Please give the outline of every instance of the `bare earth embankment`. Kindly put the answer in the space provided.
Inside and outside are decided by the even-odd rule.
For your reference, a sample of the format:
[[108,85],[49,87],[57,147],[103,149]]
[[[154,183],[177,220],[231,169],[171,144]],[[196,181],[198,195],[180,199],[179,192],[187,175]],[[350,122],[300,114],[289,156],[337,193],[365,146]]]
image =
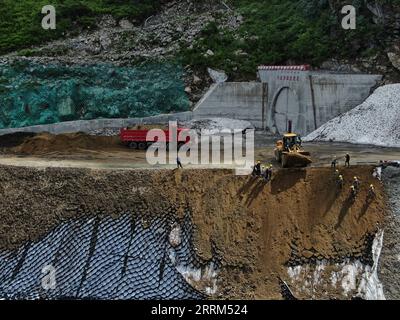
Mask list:
[[[139,170],[123,171],[53,168],[41,169],[5,166],[0,166],[0,250],[15,250],[30,241],[37,242],[62,223],[80,218],[108,218],[117,219],[123,215],[139,216],[144,227],[166,214],[173,214],[177,222],[183,224],[185,213],[190,212],[193,229],[193,248],[202,261],[220,260],[216,290],[211,296],[222,298],[282,298],[279,278],[287,282],[297,298],[353,298],[357,293],[357,287],[345,292],[339,278],[335,285],[328,281],[323,290],[310,293],[292,280],[289,268],[322,262],[331,267],[345,261],[358,261],[366,266],[373,264],[371,243],[385,219],[386,205],[382,184],[372,176],[373,167],[367,166],[354,167],[343,171],[347,183],[343,191],[338,191],[330,168],[313,168],[298,170],[282,170],[277,172],[272,182],[268,184],[256,178],[235,176],[231,170],[190,170],[180,171],[158,170]],[[355,174],[363,181],[361,191],[354,204],[349,198],[350,183]],[[366,202],[367,188],[371,182],[376,185],[378,198],[370,203]]]

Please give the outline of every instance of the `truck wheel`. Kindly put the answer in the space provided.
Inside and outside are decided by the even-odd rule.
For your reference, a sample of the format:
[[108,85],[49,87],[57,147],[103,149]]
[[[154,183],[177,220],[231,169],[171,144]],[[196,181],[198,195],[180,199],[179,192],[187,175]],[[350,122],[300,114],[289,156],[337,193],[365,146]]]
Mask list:
[[147,146],[147,143],[142,142],[141,141],[138,145],[139,150],[146,150]]
[[129,145],[130,148],[133,149],[137,149],[138,147],[138,146],[137,142],[131,142]]

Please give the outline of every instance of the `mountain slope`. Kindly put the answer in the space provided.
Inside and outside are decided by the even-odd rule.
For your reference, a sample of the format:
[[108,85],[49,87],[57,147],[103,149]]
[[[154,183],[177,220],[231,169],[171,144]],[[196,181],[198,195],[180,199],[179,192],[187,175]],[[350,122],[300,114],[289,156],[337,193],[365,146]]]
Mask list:
[[[350,72],[367,72],[383,74],[387,83],[400,81],[400,22],[400,3],[394,0],[355,0],[351,1],[331,0],[209,0],[202,1],[186,0],[155,1],[141,0],[138,7],[130,0],[100,0],[80,1],[68,0],[55,2],[58,22],[55,32],[40,30],[40,1],[33,6],[30,0],[20,1],[18,5],[8,0],[0,13],[4,18],[0,24],[0,52],[5,53],[3,61],[24,57],[39,63],[58,62],[72,64],[112,63],[118,65],[136,65],[141,63],[171,60],[180,64],[185,68],[187,89],[192,101],[196,102],[211,82],[206,68],[221,69],[227,73],[230,81],[255,80],[258,64],[297,64],[308,63],[317,68]],[[341,8],[351,2],[357,9],[357,30],[344,30],[341,25],[342,17]],[[27,13],[31,14],[30,18],[25,18]]]

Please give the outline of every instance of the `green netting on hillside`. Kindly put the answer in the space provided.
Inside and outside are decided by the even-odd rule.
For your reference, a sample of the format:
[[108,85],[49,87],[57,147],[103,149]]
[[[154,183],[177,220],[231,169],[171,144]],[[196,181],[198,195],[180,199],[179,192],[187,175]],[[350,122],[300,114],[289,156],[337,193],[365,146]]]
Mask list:
[[171,112],[187,111],[190,106],[188,98],[184,91],[183,74],[183,69],[174,64],[149,64],[138,67],[118,67],[107,65],[79,66],[51,65],[42,65],[19,61],[12,64],[0,65],[0,128],[11,128],[81,119],[142,117]]

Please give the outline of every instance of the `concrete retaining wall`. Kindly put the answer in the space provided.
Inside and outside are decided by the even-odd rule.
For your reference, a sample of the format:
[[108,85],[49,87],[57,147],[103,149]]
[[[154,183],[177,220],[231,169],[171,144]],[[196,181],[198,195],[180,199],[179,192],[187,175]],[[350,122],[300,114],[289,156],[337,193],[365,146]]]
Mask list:
[[37,133],[42,132],[48,132],[54,134],[58,134],[74,132],[88,132],[105,128],[119,128],[131,126],[144,123],[149,124],[167,123],[170,121],[188,121],[192,119],[192,112],[182,112],[182,113],[158,115],[157,116],[141,118],[113,119],[79,120],[46,125],[40,125],[27,127],[2,129],[0,131],[0,136],[6,134],[18,132],[33,132]]
[[370,95],[371,90],[382,77],[375,75],[354,75],[348,74],[344,75],[336,74],[329,75],[319,74],[311,74],[314,91],[314,96],[316,108],[316,127],[319,127],[334,117],[350,110],[364,101]]
[[243,82],[239,83],[224,83],[214,84],[203,98],[199,102],[193,110],[194,119],[198,119],[215,117],[237,119],[250,121],[254,125],[259,128],[262,127],[264,103],[266,102],[266,93],[264,84],[258,82],[250,83]]

